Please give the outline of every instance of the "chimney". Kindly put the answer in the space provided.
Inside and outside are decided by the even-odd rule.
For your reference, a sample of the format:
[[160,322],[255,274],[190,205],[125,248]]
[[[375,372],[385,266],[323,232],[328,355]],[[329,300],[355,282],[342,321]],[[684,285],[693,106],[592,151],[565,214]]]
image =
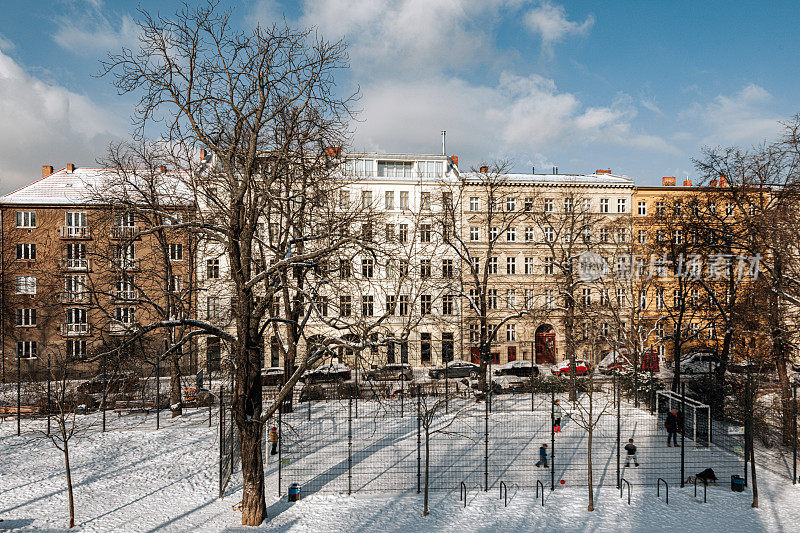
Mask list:
[[55,168],[51,165],[43,165],[42,168],[42,178],[45,178],[52,174]]
[[691,187],[692,185],[692,180],[684,180],[683,185],[685,187]]
[[333,146],[335,147],[328,147],[326,150],[327,155],[330,157],[339,157],[341,154],[341,147],[337,147]]
[[167,171],[167,167],[164,165],[160,165],[158,169],[161,174],[165,174]]
[[710,183],[710,187],[717,187],[718,185],[718,180],[711,180]]
[[442,155],[446,155],[446,130],[441,130],[442,142]]
[[480,167],[480,173],[488,173],[489,169],[489,167],[484,165]]
[[672,187],[675,186],[676,181],[676,177],[662,177],[662,186],[668,187]]
[[595,174],[611,174],[611,169],[599,169],[595,171]]
[[458,167],[458,156],[454,155],[452,156],[450,156],[450,158],[451,162],[454,167]]
[[204,149],[200,149],[200,156],[201,160],[203,160],[205,159],[207,155],[207,151]]
[[67,163],[66,168],[67,171],[70,172],[74,172],[75,168],[75,167],[74,163]]

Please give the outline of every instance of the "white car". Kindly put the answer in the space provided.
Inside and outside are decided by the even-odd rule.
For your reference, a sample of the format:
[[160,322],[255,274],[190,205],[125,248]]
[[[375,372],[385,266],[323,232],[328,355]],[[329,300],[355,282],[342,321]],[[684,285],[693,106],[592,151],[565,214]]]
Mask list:
[[710,352],[695,352],[690,354],[680,362],[680,370],[682,374],[690,375],[695,374],[707,374],[714,371],[718,364],[718,362],[715,354]]

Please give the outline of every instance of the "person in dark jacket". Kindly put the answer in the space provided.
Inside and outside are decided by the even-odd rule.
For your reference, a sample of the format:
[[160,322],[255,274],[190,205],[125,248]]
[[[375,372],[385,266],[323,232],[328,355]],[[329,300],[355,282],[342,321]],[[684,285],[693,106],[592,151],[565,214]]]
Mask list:
[[637,455],[637,448],[634,444],[634,440],[631,438],[628,443],[624,448],[627,453],[625,465],[624,465],[627,469],[630,465],[631,458],[633,460],[635,467],[639,466]]
[[671,447],[673,442],[675,447],[680,447],[677,441],[677,434],[679,430],[679,416],[677,410],[671,410],[668,414],[665,421],[665,428],[668,433],[667,447]]
[[278,452],[277,445],[278,447],[278,434],[276,426],[272,426],[270,430],[270,434],[271,450],[270,455],[276,455]]
[[544,468],[548,468],[547,447],[546,443],[540,447],[539,452],[539,460],[536,464],[536,467],[544,466]]
[[556,399],[553,405],[552,418],[553,416],[553,429],[555,433],[560,433],[561,429],[562,409],[560,405],[560,400]]

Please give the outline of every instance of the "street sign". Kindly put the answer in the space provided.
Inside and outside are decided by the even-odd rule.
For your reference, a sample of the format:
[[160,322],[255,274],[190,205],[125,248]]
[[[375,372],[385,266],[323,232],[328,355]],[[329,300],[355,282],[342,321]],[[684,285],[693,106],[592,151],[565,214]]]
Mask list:
[[727,431],[728,435],[744,435],[744,426],[728,426]]

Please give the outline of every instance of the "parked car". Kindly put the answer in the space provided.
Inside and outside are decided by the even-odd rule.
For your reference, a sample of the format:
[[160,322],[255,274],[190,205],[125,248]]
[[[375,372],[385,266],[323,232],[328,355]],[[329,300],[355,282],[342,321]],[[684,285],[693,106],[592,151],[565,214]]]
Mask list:
[[532,374],[535,376],[539,375],[540,371],[539,367],[530,361],[520,360],[512,361],[502,365],[492,365],[492,374],[495,376],[509,376],[526,377],[530,378]]
[[626,350],[610,350],[596,366],[600,373],[605,374],[610,374],[615,371],[621,371],[630,368],[632,365],[629,359],[629,352]]
[[408,364],[387,364],[380,368],[376,369],[368,370],[364,372],[364,379],[374,381],[390,381],[403,379],[407,381],[411,380],[413,376],[412,367]]
[[265,386],[282,386],[284,382],[284,367],[269,367],[261,369],[262,383]]
[[718,362],[716,354],[709,352],[694,352],[689,354],[681,360],[680,367],[681,373],[689,375],[694,374],[700,374],[712,372],[716,369]]
[[[479,376],[480,368],[478,365],[465,361],[452,361],[444,365],[437,367],[431,368],[428,373],[429,377],[433,379],[444,379],[446,374],[447,378],[461,378],[468,377],[471,379],[475,379]],[[445,374],[445,367],[447,371]]]
[[504,374],[492,378],[492,389],[494,394],[503,393],[519,393],[530,389],[530,376],[526,377]]
[[[569,375],[571,369],[570,364],[570,360],[567,359],[551,367],[551,371],[553,374],[558,376],[563,375]],[[580,376],[589,374],[591,368],[588,362],[580,359],[576,359],[575,362],[576,375]]]
[[328,382],[347,381],[351,379],[351,369],[345,365],[336,363],[329,363],[307,371],[301,376],[300,381],[307,383],[315,383]]

